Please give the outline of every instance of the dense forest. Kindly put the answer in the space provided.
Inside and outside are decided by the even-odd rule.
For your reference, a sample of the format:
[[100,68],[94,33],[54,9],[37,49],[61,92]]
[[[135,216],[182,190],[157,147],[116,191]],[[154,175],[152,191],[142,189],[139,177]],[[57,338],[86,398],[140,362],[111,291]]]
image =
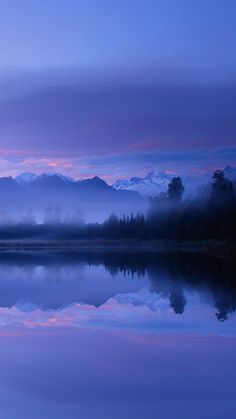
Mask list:
[[211,184],[205,193],[201,192],[195,199],[190,200],[183,199],[184,189],[181,177],[174,177],[170,183],[166,192],[150,200],[150,206],[146,215],[138,214],[125,215],[120,218],[113,214],[103,223],[87,223],[63,221],[58,218],[53,221],[46,220],[41,224],[37,224],[31,214],[24,222],[13,225],[4,223],[0,227],[0,240],[17,239],[111,239],[119,240],[128,239],[135,239],[148,240],[163,239],[186,240],[206,240],[210,239],[225,240],[234,240],[236,236],[236,198],[233,184],[225,175],[223,171],[217,170],[213,175]]

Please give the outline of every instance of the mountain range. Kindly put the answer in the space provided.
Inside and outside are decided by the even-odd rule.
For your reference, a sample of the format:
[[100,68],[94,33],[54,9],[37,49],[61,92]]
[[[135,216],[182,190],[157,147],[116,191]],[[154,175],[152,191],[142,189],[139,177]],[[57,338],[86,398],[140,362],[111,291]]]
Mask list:
[[[120,190],[124,190],[135,191],[139,192],[141,196],[148,197],[153,197],[158,195],[163,192],[166,192],[168,188],[168,185],[173,177],[179,175],[167,172],[152,171],[143,177],[133,177],[129,179],[124,179],[118,180],[112,185],[115,189]],[[199,190],[209,184],[212,180],[212,172],[208,172],[201,175],[192,176],[188,175],[181,176],[185,189],[185,196],[189,196],[188,197],[196,195]],[[236,168],[231,166],[226,166],[224,170],[225,176],[231,180],[236,180]]]
[[[83,180],[77,180],[59,173],[44,173],[37,175],[30,173],[22,173],[15,178],[9,177],[4,177],[0,178],[0,222],[2,221],[3,213],[19,213],[30,209],[42,218],[44,213],[50,208],[60,208],[63,212],[74,211],[80,211],[84,216],[87,221],[98,221],[102,220],[113,212],[119,215],[140,211],[145,211],[148,206],[148,198],[167,191],[168,185],[175,174],[164,172],[153,171],[142,177],[133,177],[130,179],[117,180],[113,185],[109,185],[103,180],[96,176],[92,178]],[[194,196],[200,188],[203,188],[211,182],[212,173],[207,173],[201,176],[182,176],[183,183],[185,188],[185,196]],[[236,168],[228,165],[224,170],[225,174],[229,179],[236,180]]]
[[40,216],[51,208],[59,208],[64,212],[73,211],[71,212],[80,211],[87,220],[99,221],[110,215],[111,211],[118,214],[129,213],[137,208],[143,209],[143,201],[140,195],[134,191],[118,191],[97,176],[90,179],[78,181],[58,173],[44,173],[38,176],[32,173],[23,173],[15,178],[9,177],[4,177],[0,178],[0,210],[8,213],[13,212],[18,213],[29,209]]

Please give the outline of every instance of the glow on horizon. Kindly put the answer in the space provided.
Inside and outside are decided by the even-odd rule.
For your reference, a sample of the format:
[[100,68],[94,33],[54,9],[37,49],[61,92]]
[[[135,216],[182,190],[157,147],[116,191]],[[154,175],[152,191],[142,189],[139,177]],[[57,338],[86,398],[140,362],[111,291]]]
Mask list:
[[211,148],[199,148],[188,151],[184,149],[180,150],[160,149],[154,148],[147,150],[138,148],[130,152],[122,150],[118,153],[98,155],[63,156],[55,152],[45,158],[41,154],[33,156],[30,152],[22,151],[22,154],[18,154],[18,150],[3,154],[0,160],[0,177],[9,176],[15,177],[24,172],[31,172],[37,175],[45,172],[60,173],[78,180],[98,176],[111,184],[118,179],[126,179],[135,176],[143,177],[149,172],[153,171],[166,173],[176,175],[192,175],[196,176],[211,172],[217,169],[222,169],[229,165],[236,166],[236,147],[217,147],[212,150]]
[[[204,171],[210,163],[211,167],[217,168],[236,164],[235,138],[235,117],[232,111],[236,100],[235,77],[236,64],[234,50],[236,35],[235,25],[236,3],[216,0],[212,2],[182,0],[181,6],[174,0],[166,1],[136,0],[134,13],[133,1],[121,0],[114,5],[109,1],[89,2],[85,0],[50,2],[25,2],[23,6],[18,0],[9,2],[2,2],[0,18],[0,46],[2,52],[0,66],[0,176],[15,176],[24,171],[39,173],[54,169],[77,179],[97,175],[111,182],[117,179],[143,175],[149,171],[157,170],[191,174],[196,171]],[[214,150],[218,147],[231,147],[231,152],[222,155]],[[206,148],[206,157],[197,150]]]

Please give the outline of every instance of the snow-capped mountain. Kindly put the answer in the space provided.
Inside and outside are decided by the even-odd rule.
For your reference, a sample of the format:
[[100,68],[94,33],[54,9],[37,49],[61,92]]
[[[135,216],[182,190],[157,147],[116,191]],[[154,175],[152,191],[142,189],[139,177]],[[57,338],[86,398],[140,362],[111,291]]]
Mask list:
[[[128,180],[127,179],[123,180],[119,180],[114,183],[113,187],[118,190],[130,190],[139,192],[143,196],[156,196],[163,192],[166,192],[169,184],[172,178],[178,175],[163,172],[153,171],[147,174],[146,176],[142,177],[134,177]],[[193,187],[193,179],[186,175],[183,179],[183,182],[186,188],[193,190],[192,185]],[[194,190],[196,187],[194,184]]]
[[[59,173],[43,173],[39,175],[30,172],[26,172],[19,175],[14,179],[10,177],[0,179],[0,189],[8,195],[10,190],[15,193],[17,192],[17,187],[23,190],[34,191],[38,194],[46,190],[51,189],[52,195],[60,194],[59,191],[66,190],[74,195],[78,193],[81,198],[83,194],[106,193],[112,194],[129,192],[134,194],[138,192],[142,197],[152,197],[157,196],[161,193],[165,193],[171,180],[174,176],[178,176],[178,173],[174,173],[159,171],[152,171],[143,177],[133,177],[129,179],[122,179],[118,180],[111,186],[101,179],[96,176],[94,178],[77,180]],[[193,176],[187,175],[181,176],[185,190],[185,197],[194,197],[199,190],[204,188],[212,182],[212,172]],[[224,170],[225,176],[231,180],[236,181],[236,167],[226,166]]]
[[17,176],[15,179],[19,185],[25,186],[23,185],[28,185],[36,181],[39,181],[45,179],[49,177],[53,177],[55,176],[59,178],[65,182],[76,182],[76,180],[68,176],[66,176],[60,173],[54,173],[48,172],[37,175],[33,173],[29,172],[24,172]]
[[78,181],[58,173],[45,173],[38,175],[26,172],[18,176],[14,179],[11,177],[0,177],[0,194],[1,198],[0,207],[0,218],[3,217],[16,217],[20,214],[29,210],[36,214],[38,221],[44,219],[49,213],[56,217],[54,213],[55,208],[66,214],[73,215],[76,210],[82,213],[89,221],[93,220],[98,221],[103,220],[116,210],[117,215],[128,214],[134,211],[145,211],[146,207],[146,203],[137,192],[131,191],[116,190],[103,180],[96,176],[92,178]]
[[[120,190],[126,190],[135,191],[139,192],[142,196],[157,196],[162,192],[166,192],[168,188],[168,185],[173,177],[179,175],[172,173],[155,171],[151,171],[145,177],[133,177],[129,179],[124,179],[118,180],[112,185],[115,189]],[[199,189],[207,185],[211,182],[212,177],[212,173],[204,173],[206,174],[195,176],[186,175],[181,177],[185,188],[185,196],[195,196]],[[227,166],[224,170],[225,176],[232,180],[236,180],[236,168],[231,166]]]
[[158,194],[167,190],[168,186],[173,175],[167,174],[169,173],[151,171],[146,176],[142,177],[133,177],[130,179],[124,179],[118,180],[112,185],[115,189],[120,190],[130,190],[139,192],[142,196],[154,196]]
[[33,174],[35,173],[28,172],[24,172],[17,176],[15,179],[19,185],[26,185],[31,183],[36,179],[37,175]]

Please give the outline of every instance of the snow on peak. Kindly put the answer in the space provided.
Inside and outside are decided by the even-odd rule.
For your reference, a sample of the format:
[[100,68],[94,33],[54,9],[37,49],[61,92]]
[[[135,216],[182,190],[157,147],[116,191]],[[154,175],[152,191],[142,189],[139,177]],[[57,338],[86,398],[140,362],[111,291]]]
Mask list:
[[[169,172],[151,171],[141,178],[135,177],[130,178],[132,179],[125,179],[116,181],[113,185],[114,188],[118,190],[131,190],[139,192],[142,195],[148,197],[154,197],[158,195],[163,192],[167,192],[169,183],[173,177],[178,176],[178,174],[171,173]],[[201,187],[209,183],[211,179],[211,174],[207,174],[204,176],[181,176],[185,189],[185,196],[195,195],[199,189]]]
[[55,172],[47,172],[43,173],[37,176],[37,180],[43,179],[47,177],[50,177],[55,176],[59,178],[65,182],[76,182],[76,180],[70,177],[57,172],[53,173]]
[[26,172],[22,173],[15,178],[15,180],[19,183],[17,184],[23,185],[32,183],[36,178],[37,176],[33,173],[29,172]]
[[56,176],[65,182],[76,182],[76,180],[68,176],[58,173],[46,172],[39,175],[29,172],[24,172],[17,176],[15,179],[18,183],[19,184],[23,186],[28,185],[32,183],[37,180],[41,180],[47,178],[47,177]]
[[152,171],[143,177],[133,177],[130,179],[117,180],[113,185],[114,188],[118,190],[131,190],[139,192],[142,196],[155,196],[162,192],[167,190],[168,186],[173,175],[166,173]]

